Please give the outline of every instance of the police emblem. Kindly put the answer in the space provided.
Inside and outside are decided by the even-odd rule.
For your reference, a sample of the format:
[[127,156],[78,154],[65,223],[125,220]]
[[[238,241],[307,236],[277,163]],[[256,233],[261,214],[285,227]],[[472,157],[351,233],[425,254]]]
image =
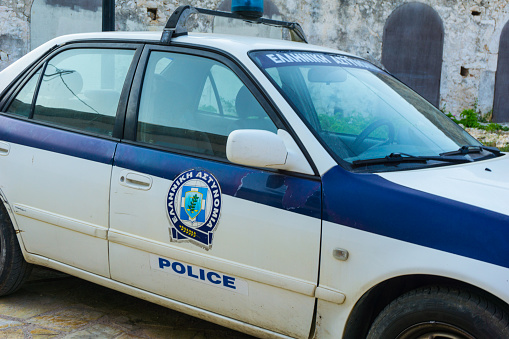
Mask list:
[[170,222],[170,235],[171,241],[180,242],[190,242],[203,248],[208,250],[212,247],[213,233],[217,227],[220,215],[222,201],[221,196],[221,190],[217,179],[210,173],[206,171],[193,169],[182,173],[175,178],[169,190],[167,198],[167,211]]

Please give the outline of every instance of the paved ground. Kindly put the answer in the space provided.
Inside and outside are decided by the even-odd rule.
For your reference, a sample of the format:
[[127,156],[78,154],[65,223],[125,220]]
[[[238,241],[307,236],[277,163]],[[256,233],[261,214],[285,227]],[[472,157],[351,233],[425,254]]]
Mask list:
[[30,279],[21,290],[12,295],[0,298],[0,338],[117,338],[121,339],[138,338],[220,339],[239,338],[247,339],[252,337],[228,329],[115,291],[57,272],[38,267],[33,272]]

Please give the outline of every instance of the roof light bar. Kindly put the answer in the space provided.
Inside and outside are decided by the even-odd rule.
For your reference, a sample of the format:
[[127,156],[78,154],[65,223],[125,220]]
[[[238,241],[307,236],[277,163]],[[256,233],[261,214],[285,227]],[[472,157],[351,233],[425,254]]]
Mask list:
[[[291,41],[294,41],[307,43],[306,37],[304,32],[299,24],[295,22],[290,22],[261,18],[257,18],[252,16],[246,16],[244,11],[238,11],[235,13],[224,12],[193,7],[188,5],[184,5],[177,8],[170,17],[163,31],[160,42],[167,45],[171,44],[171,38],[188,34],[186,23],[191,14],[203,14],[242,20],[249,23],[260,24],[285,28],[289,29]],[[244,12],[244,15],[239,14]]]
[[263,16],[264,9],[263,8],[263,0],[232,0],[231,7],[231,12],[239,15],[244,17],[253,18],[257,19]]

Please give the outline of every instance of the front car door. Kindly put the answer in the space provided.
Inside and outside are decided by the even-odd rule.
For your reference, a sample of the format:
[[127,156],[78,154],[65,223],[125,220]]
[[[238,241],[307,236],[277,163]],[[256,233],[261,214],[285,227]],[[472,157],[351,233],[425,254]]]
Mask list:
[[314,295],[318,274],[321,221],[321,183],[318,177],[234,165],[226,160],[225,147],[228,134],[235,129],[262,129],[275,132],[284,127],[262,95],[244,73],[229,59],[207,52],[175,47],[154,47],[145,47],[135,78],[135,89],[140,84],[140,92],[131,92],[126,125],[125,140],[118,145],[113,168],[111,187],[111,228],[109,233],[111,273],[113,279],[145,290],[231,318],[294,337],[308,337],[312,323],[315,301]]

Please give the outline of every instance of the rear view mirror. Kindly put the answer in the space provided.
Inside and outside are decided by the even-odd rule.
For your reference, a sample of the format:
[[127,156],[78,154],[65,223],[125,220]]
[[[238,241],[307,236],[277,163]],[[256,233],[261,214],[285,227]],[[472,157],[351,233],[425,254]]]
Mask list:
[[321,67],[314,67],[309,70],[308,75],[308,81],[314,83],[328,83],[326,84],[344,82],[347,78],[347,72],[342,69],[338,67],[331,67],[323,66]]

